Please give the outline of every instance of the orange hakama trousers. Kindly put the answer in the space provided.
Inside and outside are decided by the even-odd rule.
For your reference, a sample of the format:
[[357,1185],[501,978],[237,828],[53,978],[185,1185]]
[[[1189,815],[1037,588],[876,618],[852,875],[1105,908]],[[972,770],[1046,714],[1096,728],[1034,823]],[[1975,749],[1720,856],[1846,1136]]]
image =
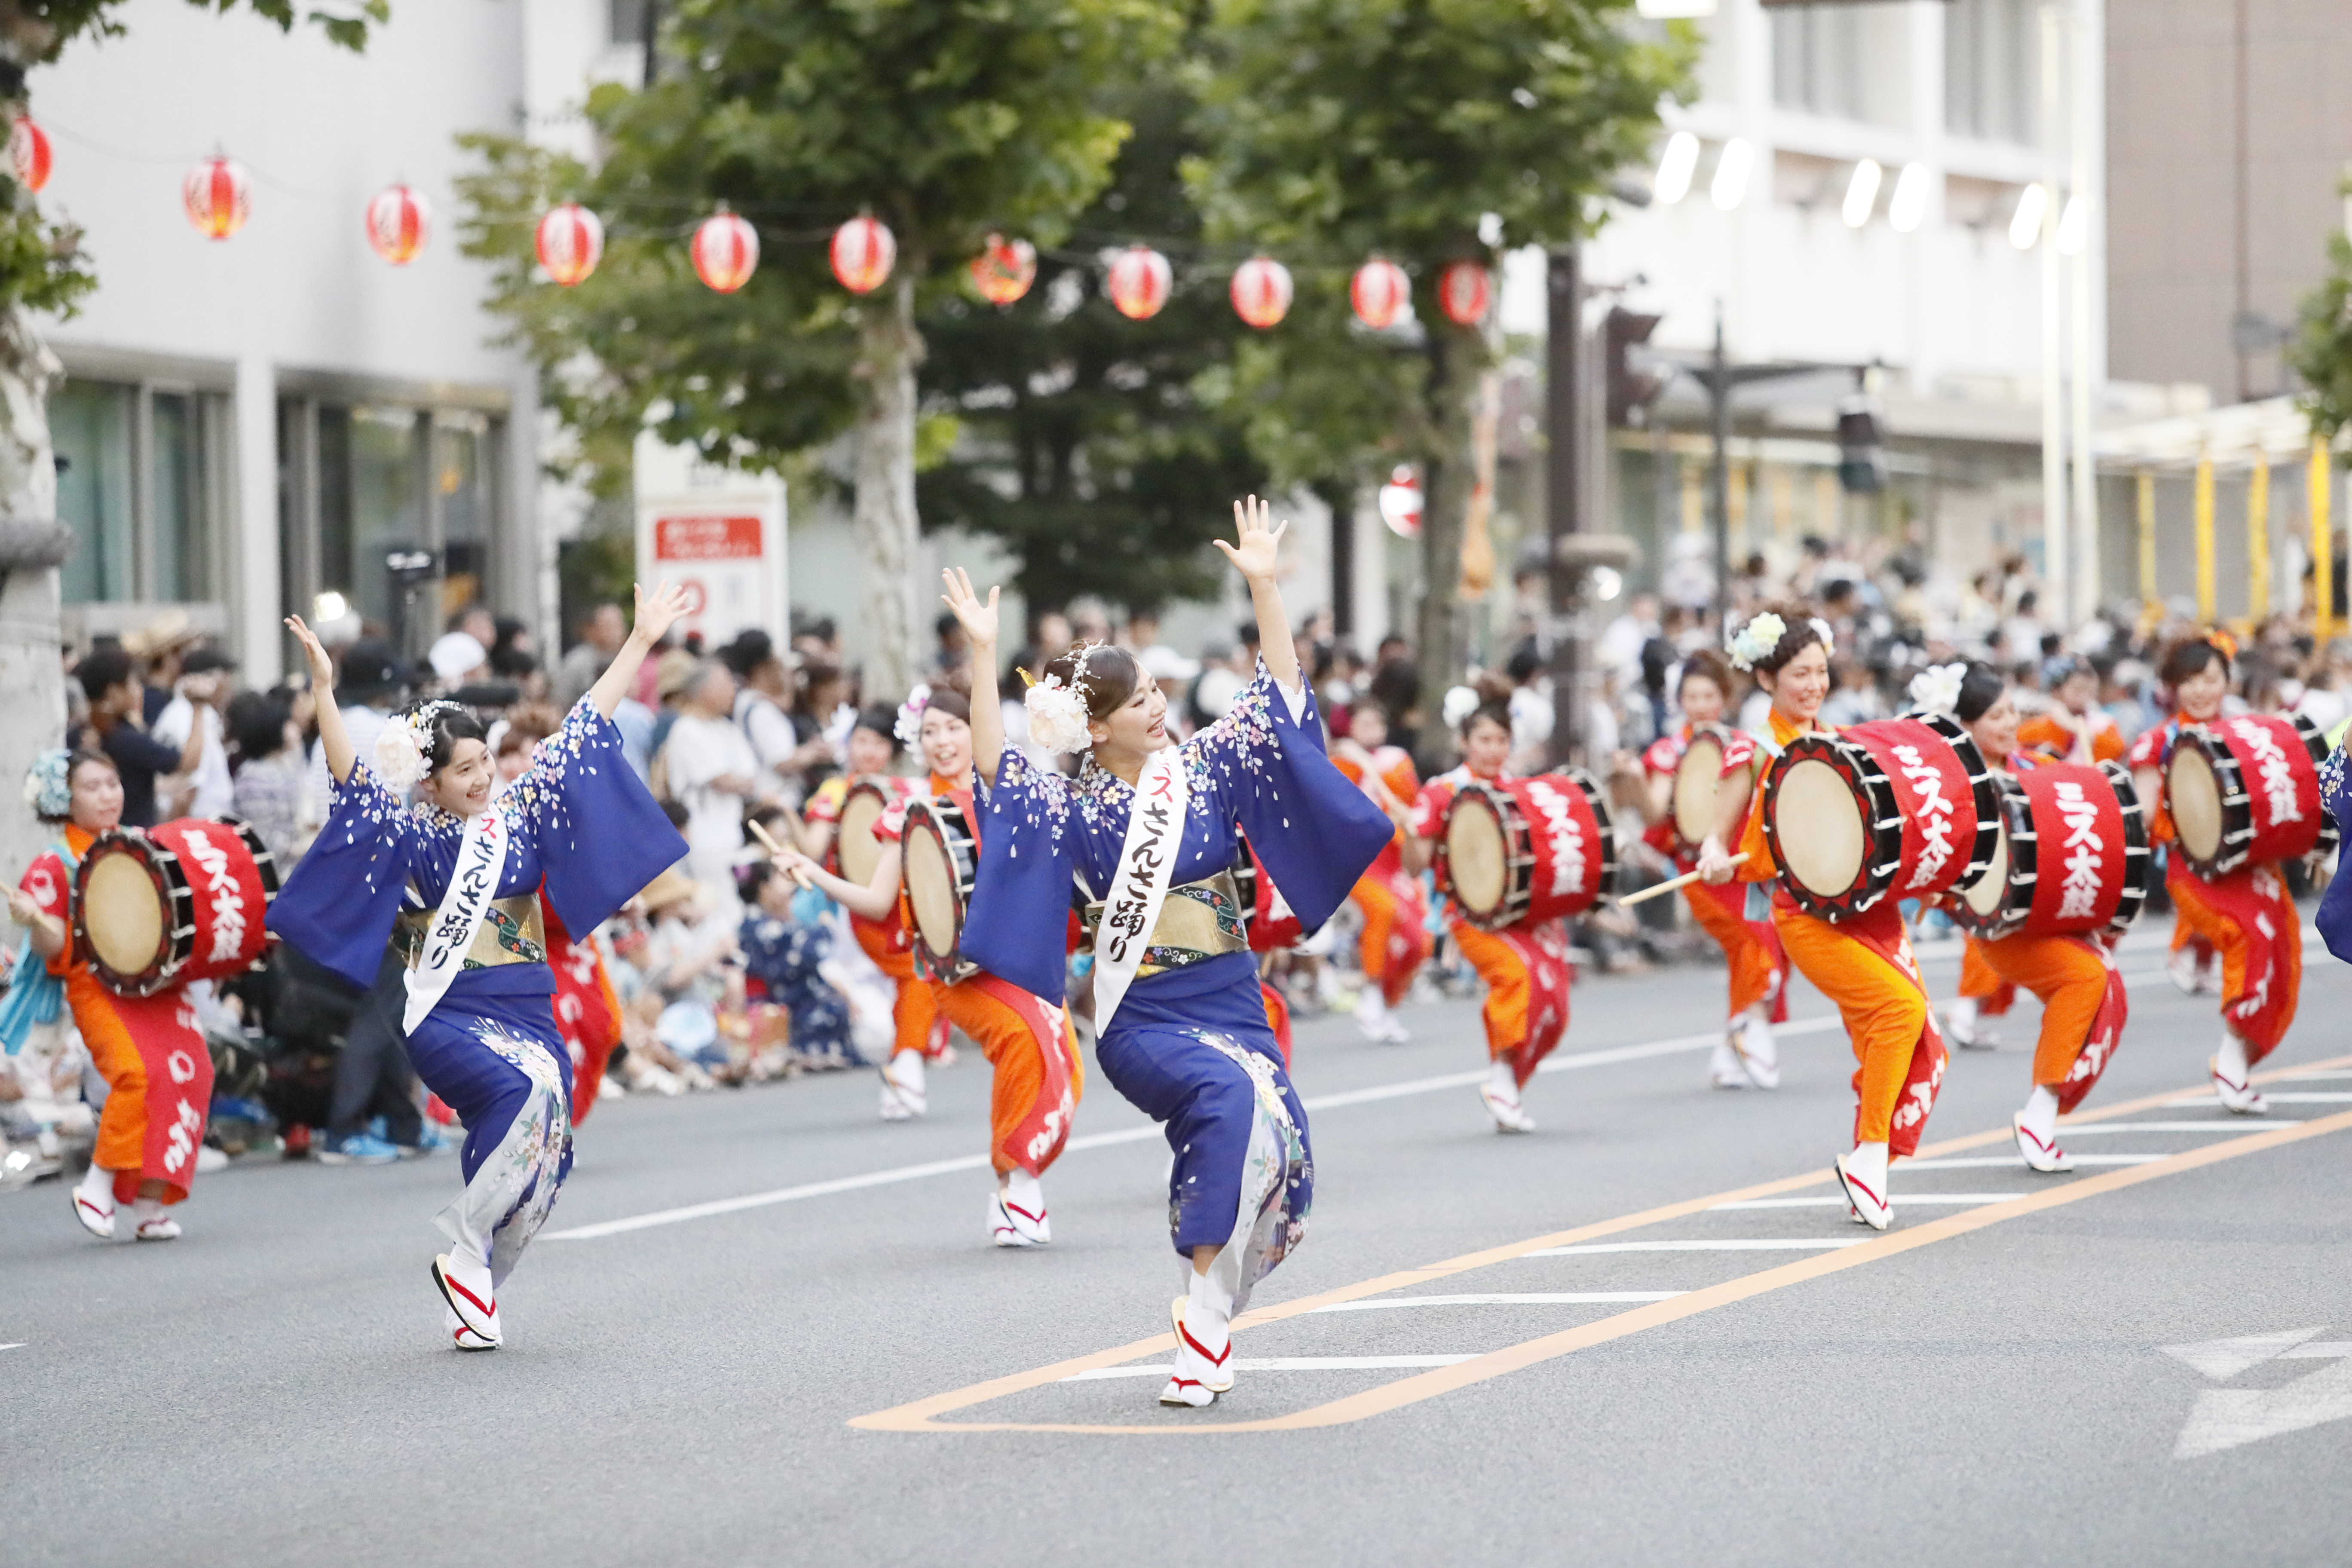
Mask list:
[[[1743,915],[1747,884],[1736,880],[1717,887],[1699,882],[1686,885],[1682,892],[1696,921],[1724,951],[1729,968],[1727,1017],[1737,1018],[1759,1001],[1771,1003],[1769,1021],[1777,1025],[1787,1021],[1786,984],[1788,960],[1777,931],[1769,922],[1749,922]],[[1679,868],[1685,871],[1695,868],[1695,864]]]
[[1357,883],[1349,896],[1364,917],[1359,954],[1366,984],[1378,985],[1388,1006],[1396,1007],[1406,998],[1416,973],[1432,953],[1433,943],[1426,926],[1426,911],[1418,881],[1397,868],[1384,871],[1380,859]]
[[1083,1092],[1083,1065],[1065,1010],[992,976],[982,973],[944,987],[919,981],[917,987],[932,998],[941,1029],[950,1022],[976,1043],[992,1068],[990,1149],[992,1167],[1001,1174],[1017,1167],[1036,1177],[1054,1163],[1066,1144],[1077,1100]]
[[861,948],[895,986],[893,1057],[910,1050],[935,1057],[946,1042],[949,1021],[939,1016],[934,987],[917,974],[913,954],[899,922],[883,925],[853,915],[850,926]]
[[1782,895],[1774,901],[1773,921],[1789,958],[1802,973],[1837,1005],[1859,1065],[1852,1079],[1857,1100],[1854,1142],[1888,1143],[1890,1154],[1906,1157],[1915,1153],[1943,1076],[1948,1057],[1896,905],[1889,899],[1880,909],[1836,924],[1798,911]]
[[1565,931],[1557,920],[1491,931],[1459,923],[1452,932],[1462,952],[1489,989],[1482,1015],[1492,1060],[1508,1060],[1522,1088],[1543,1058],[1557,1046],[1568,1025],[1570,972]]
[[2057,1092],[2062,1112],[2071,1112],[2087,1095],[2116,1048],[2127,1014],[2127,994],[2105,946],[2088,937],[2019,934],[1987,942],[1969,939],[1969,955],[2007,988],[2022,987],[2042,1000],[2044,1008],[2034,1058],[2033,1083]]
[[2221,1011],[2226,1026],[2245,1043],[2248,1063],[2258,1063],[2279,1045],[2297,1010],[2301,968],[2301,932],[2297,912],[2284,879],[2271,864],[2249,867],[2210,882],[2193,875],[2175,854],[2166,879],[2181,923],[2193,939],[2209,942],[2222,957],[2223,990]]

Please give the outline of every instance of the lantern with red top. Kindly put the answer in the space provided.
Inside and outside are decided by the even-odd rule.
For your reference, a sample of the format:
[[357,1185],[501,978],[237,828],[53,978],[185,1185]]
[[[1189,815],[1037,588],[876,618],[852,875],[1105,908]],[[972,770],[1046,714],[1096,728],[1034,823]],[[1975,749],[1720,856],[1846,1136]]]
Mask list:
[[1379,510],[1383,521],[1392,532],[1406,540],[1419,539],[1423,513],[1423,491],[1414,469],[1409,465],[1399,465],[1394,468],[1389,483],[1381,487],[1377,497]]
[[241,166],[218,154],[194,166],[183,181],[184,206],[192,224],[207,238],[220,240],[231,237],[245,225],[250,211],[250,179]]
[[691,261],[699,279],[714,291],[730,294],[742,288],[751,276],[759,260],[759,239],[753,226],[721,205],[719,210],[698,226],[690,246]]
[[1125,316],[1139,321],[1153,317],[1165,305],[1172,286],[1172,272],[1166,256],[1138,242],[1113,260],[1108,272],[1107,289],[1113,305]]
[[429,237],[430,207],[423,195],[401,183],[382,191],[370,204],[366,215],[367,237],[375,252],[392,266],[406,266],[423,251]]
[[862,215],[843,224],[833,236],[830,248],[831,265],[837,280],[853,293],[864,295],[880,286],[889,276],[895,261],[895,238],[888,227],[869,216]]
[[1286,266],[1269,258],[1259,255],[1235,270],[1230,287],[1230,297],[1237,314],[1248,324],[1261,331],[1277,324],[1286,313],[1293,298],[1293,280]]
[[554,282],[567,289],[588,278],[599,264],[604,238],[601,220],[591,211],[573,202],[556,206],[543,216],[535,231],[535,249],[539,261]]
[[1376,257],[1360,267],[1352,277],[1349,292],[1352,308],[1364,325],[1375,331],[1384,331],[1396,322],[1410,299],[1410,282],[1402,267]]
[[12,125],[8,140],[8,149],[16,178],[28,190],[37,193],[44,189],[50,176],[52,163],[51,142],[47,133],[27,115],[20,115]]
[[975,287],[983,299],[999,306],[1008,306],[1024,297],[1033,284],[1036,269],[1036,255],[1034,246],[1024,239],[1005,240],[1000,234],[990,234],[982,252],[970,264]]
[[1465,260],[1449,264],[1441,273],[1438,290],[1440,305],[1447,317],[1456,324],[1466,327],[1477,324],[1487,313],[1491,297],[1491,280],[1487,269],[1477,263]]

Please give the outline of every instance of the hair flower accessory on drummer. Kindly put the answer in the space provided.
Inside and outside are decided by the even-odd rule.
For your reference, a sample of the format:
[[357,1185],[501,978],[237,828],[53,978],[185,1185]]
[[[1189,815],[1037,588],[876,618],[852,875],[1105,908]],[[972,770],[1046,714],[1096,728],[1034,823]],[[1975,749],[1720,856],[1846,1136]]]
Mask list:
[[1825,657],[1833,657],[1835,652],[1835,640],[1832,627],[1825,619],[1816,616],[1810,618],[1810,624],[1821,639]]
[[26,776],[24,785],[25,803],[43,818],[62,819],[69,816],[71,805],[69,777],[70,752],[63,749],[49,749],[38,754]]
[[929,684],[919,684],[912,689],[907,700],[898,707],[894,726],[894,734],[911,753],[919,746],[922,720],[929,705],[931,692]]
[[1456,686],[1448,689],[1443,700],[1441,710],[1442,721],[1447,729],[1456,729],[1481,707],[1481,697],[1475,689],[1466,686]]
[[1092,744],[1087,702],[1080,692],[1064,684],[1058,676],[1049,674],[1041,681],[1029,685],[1024,696],[1032,742],[1055,754],[1084,752]]
[[1962,661],[1928,667],[1912,679],[1907,692],[1918,711],[1951,714],[1955,712],[1968,668]]
[[1735,668],[1743,672],[1752,670],[1757,660],[1769,655],[1777,647],[1787,627],[1780,616],[1766,611],[1757,616],[1727,641],[1727,648]]

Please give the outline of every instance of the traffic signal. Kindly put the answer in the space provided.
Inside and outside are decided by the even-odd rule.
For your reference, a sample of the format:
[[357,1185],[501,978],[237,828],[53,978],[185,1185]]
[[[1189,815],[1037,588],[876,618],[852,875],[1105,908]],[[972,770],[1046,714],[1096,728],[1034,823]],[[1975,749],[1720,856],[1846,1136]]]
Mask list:
[[1634,423],[1634,410],[1646,408],[1664,390],[1665,377],[1633,369],[1629,352],[1635,346],[1646,342],[1662,319],[1661,315],[1642,313],[1612,307],[1604,322],[1606,417],[1610,426],[1623,426]]
[[1837,437],[1840,452],[1838,469],[1841,487],[1848,492],[1873,493],[1884,489],[1887,470],[1878,420],[1867,399],[1855,396],[1840,405],[1837,419]]

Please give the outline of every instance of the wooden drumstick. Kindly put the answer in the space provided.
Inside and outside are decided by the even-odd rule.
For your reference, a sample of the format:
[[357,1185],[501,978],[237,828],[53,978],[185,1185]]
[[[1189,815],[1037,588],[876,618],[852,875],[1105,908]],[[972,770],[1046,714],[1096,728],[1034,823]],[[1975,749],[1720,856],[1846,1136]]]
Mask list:
[[[1673,891],[1701,879],[1702,872],[1694,870],[1623,897],[1617,901],[1620,908],[1628,907]],[[1748,853],[1744,851],[1730,857],[1729,863],[1735,867],[1750,858]]]
[[[784,849],[768,832],[763,825],[754,819],[746,824],[772,856],[781,856]],[[804,870],[797,867],[789,868],[787,873],[803,890],[816,890],[813,882]]]

